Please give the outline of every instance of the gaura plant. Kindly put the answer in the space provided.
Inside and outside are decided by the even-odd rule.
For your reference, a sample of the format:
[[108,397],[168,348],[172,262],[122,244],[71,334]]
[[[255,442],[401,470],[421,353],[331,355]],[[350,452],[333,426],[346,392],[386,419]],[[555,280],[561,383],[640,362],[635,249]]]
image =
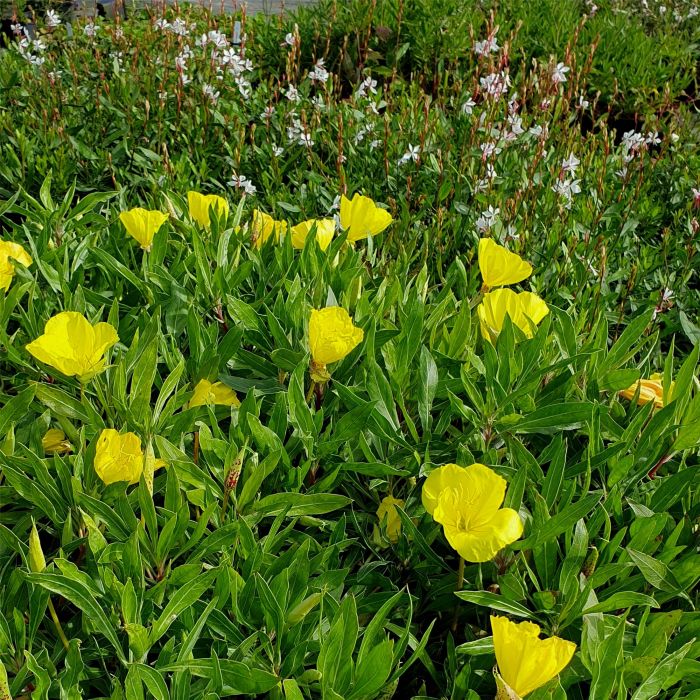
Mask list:
[[377,235],[383,231],[391,224],[393,220],[389,212],[377,206],[371,198],[356,193],[351,201],[342,194],[340,204],[340,227],[348,232],[347,241],[353,243],[364,238]]
[[260,248],[274,235],[275,242],[279,241],[280,237],[286,233],[288,226],[286,221],[276,220],[268,214],[258,209],[254,209],[251,222],[252,236],[252,242],[255,248]]
[[482,337],[491,343],[495,342],[503,327],[506,316],[530,339],[533,335],[532,325],[537,326],[549,312],[548,306],[542,299],[532,292],[523,292],[517,293],[507,288],[494,290],[485,294],[477,309]]
[[145,468],[148,475],[167,464],[162,460],[155,458],[151,452],[142,450],[140,437],[131,432],[121,434],[113,429],[106,429],[101,432],[97,443],[94,461],[94,467],[97,474],[106,485],[123,481],[133,484],[138,483]]
[[330,377],[326,366],[345,358],[363,339],[364,333],[362,329],[354,325],[352,319],[346,310],[340,307],[334,306],[318,310],[313,308],[309,322],[309,345],[311,353],[311,375],[313,380],[317,382],[326,382]]
[[330,244],[335,234],[336,226],[334,219],[310,219],[293,226],[291,230],[293,247],[297,249],[303,249],[307,238],[314,230],[317,243],[323,252],[326,250]]
[[428,513],[441,525],[448,542],[464,560],[471,562],[484,562],[493,558],[499,550],[515,541],[523,534],[523,524],[516,510],[501,507],[505,497],[506,481],[487,466],[477,463],[467,467],[461,467],[454,464],[447,464],[432,471],[424,483],[422,490],[422,503]]
[[219,381],[213,383],[205,379],[201,379],[196,385],[192,396],[189,402],[189,408],[206,405],[240,406],[240,402],[234,390]]
[[527,621],[515,623],[504,617],[498,616],[490,616],[493,635],[494,650],[498,667],[497,681],[498,691],[497,700],[519,700],[548,682],[560,673],[570,662],[576,649],[576,644],[555,636],[545,639],[539,639],[540,626]]
[[195,191],[188,191],[188,203],[190,216],[204,228],[209,228],[211,224],[210,216],[210,212],[214,211],[219,218],[224,218],[228,216],[229,210],[228,202],[222,197],[214,194],[205,195]]
[[168,218],[169,215],[156,210],[148,210],[138,207],[127,211],[120,213],[119,217],[127,232],[130,235],[140,244],[141,248],[147,252],[151,250],[153,240],[156,234],[163,224]]
[[38,360],[58,370],[66,376],[75,376],[84,384],[105,368],[105,353],[119,340],[116,329],[110,324],[101,322],[93,325],[79,312],[59,312],[46,323],[44,334],[26,346],[27,350]]
[[490,238],[483,238],[479,240],[478,251],[478,262],[483,281],[484,291],[500,286],[515,284],[529,277],[532,273],[532,266],[518,255],[508,250]]
[[0,240],[0,289],[7,291],[11,285],[15,272],[13,261],[26,267],[32,264],[32,258],[21,245],[13,242]]

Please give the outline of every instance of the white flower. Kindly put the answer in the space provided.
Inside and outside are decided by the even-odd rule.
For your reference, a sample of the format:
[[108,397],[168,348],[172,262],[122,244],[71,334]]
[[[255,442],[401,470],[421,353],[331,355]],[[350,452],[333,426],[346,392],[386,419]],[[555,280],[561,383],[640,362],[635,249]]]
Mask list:
[[566,66],[563,62],[559,62],[554,69],[552,75],[552,79],[555,84],[559,84],[567,82],[566,72],[567,74],[570,70],[570,67]]
[[170,27],[170,23],[164,18],[160,18],[154,22],[154,26],[155,28],[163,31],[167,31]]
[[47,74],[49,78],[52,82],[55,82],[59,80],[62,76],[62,71],[58,70],[54,71],[51,71]]
[[364,97],[369,93],[373,94],[377,94],[377,81],[371,78],[371,76],[367,76],[360,85],[356,91],[355,95],[357,99]]
[[552,188],[553,191],[565,200],[565,204],[566,208],[570,208],[573,195],[577,194],[581,192],[580,184],[580,180],[576,179],[561,179],[556,181]]
[[329,72],[324,68],[324,59],[319,59],[316,63],[312,71],[309,72],[308,76],[312,81],[317,82],[324,83],[328,80],[329,76]]
[[252,91],[251,82],[240,76],[235,78],[235,81],[241,95],[246,99],[250,98]]
[[117,40],[121,40],[124,36],[124,32],[121,26],[118,26],[114,31],[114,38]]
[[275,157],[277,157],[281,156],[284,152],[284,148],[281,147],[275,144],[272,144],[272,151]]
[[651,131],[646,134],[645,141],[646,145],[658,145],[662,142],[657,131],[651,132]]
[[215,90],[215,89],[212,85],[205,83],[202,87],[202,91],[204,95],[212,104],[216,104],[220,96],[220,92]]
[[500,48],[494,35],[485,40],[476,42],[474,46],[474,50],[479,56],[483,56],[488,54],[491,52],[498,52]]
[[297,89],[294,85],[289,85],[289,86],[285,94],[286,97],[289,101],[297,103],[301,101],[301,96]]
[[176,18],[167,28],[171,33],[181,36],[186,36],[190,33],[185,22],[185,21],[180,18]]
[[265,109],[259,116],[262,121],[269,121],[273,116],[275,112],[275,109],[273,105],[268,105]]
[[418,163],[420,156],[420,147],[409,144],[406,152],[404,153],[399,161],[399,165],[402,165],[411,161]]
[[379,140],[372,140],[369,145],[370,150],[373,150],[377,148],[381,143],[381,141]]
[[693,198],[693,202],[694,206],[699,207],[700,207],[700,187],[698,188],[694,188],[693,186],[692,190]]
[[480,215],[475,224],[477,229],[480,233],[484,233],[492,228],[498,220],[500,215],[500,208],[495,208],[489,205],[487,209]]
[[587,109],[589,106],[589,101],[585,99],[583,93],[579,95],[578,103],[578,107],[582,109]]
[[247,195],[253,195],[256,193],[257,189],[248,178],[243,175],[238,175],[234,172],[231,180],[227,182],[228,185],[234,187],[238,189],[243,189]]
[[481,144],[480,148],[482,152],[482,159],[487,160],[493,156],[500,154],[502,149],[495,143],[487,142],[488,143]]
[[619,178],[621,179],[625,179],[628,173],[628,171],[627,166],[625,166],[615,171],[615,175]]
[[286,44],[290,46],[294,46],[296,43],[295,35],[291,32],[290,32],[286,34],[285,39]]
[[489,96],[496,100],[500,99],[502,95],[506,93],[510,87],[511,84],[509,75],[502,71],[498,73],[492,73],[483,78],[480,78],[480,86],[486,93]]
[[514,140],[513,137],[516,137],[524,133],[525,131],[522,124],[522,118],[516,114],[511,114],[508,119],[508,125],[510,133],[510,139]]
[[58,27],[61,23],[61,19],[57,12],[53,10],[49,9],[46,13],[45,21],[47,27],[53,28]]
[[14,35],[20,35],[24,33],[26,33],[24,28],[22,24],[18,23],[15,23],[10,25],[12,31]]
[[159,91],[158,94],[159,99],[164,101],[165,100],[166,100],[168,96],[168,92],[166,91]]
[[567,158],[562,160],[561,168],[564,173],[568,173],[575,174],[577,168],[581,161],[571,152]]
[[99,29],[99,27],[92,22],[88,22],[83,28],[84,35],[91,38],[95,37]]
[[476,106],[476,103],[471,96],[461,105],[461,112],[466,115],[471,115],[475,106]]
[[310,148],[315,144],[311,137],[310,133],[304,131],[299,137],[298,141],[300,145]]

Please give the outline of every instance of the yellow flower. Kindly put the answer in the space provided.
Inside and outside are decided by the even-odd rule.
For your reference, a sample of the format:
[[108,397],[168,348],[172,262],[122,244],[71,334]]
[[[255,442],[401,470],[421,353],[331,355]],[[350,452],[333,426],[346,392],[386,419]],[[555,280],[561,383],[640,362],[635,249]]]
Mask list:
[[154,237],[162,225],[168,218],[169,215],[156,210],[148,210],[141,208],[136,208],[120,213],[119,217],[127,232],[130,235],[140,244],[142,249],[150,251]]
[[60,454],[72,451],[72,445],[66,438],[65,434],[61,430],[54,428],[50,428],[42,438],[42,446],[45,453],[56,453]]
[[292,244],[295,249],[303,249],[305,244],[306,239],[312,230],[315,229],[316,240],[322,251],[324,251],[328,248],[335,233],[336,225],[334,219],[309,219],[292,227],[291,231],[292,235]]
[[214,210],[218,218],[224,218],[228,216],[229,210],[228,202],[222,197],[213,194],[207,195],[202,194],[195,191],[188,191],[188,203],[190,216],[204,228],[209,228],[210,224],[210,210]]
[[265,212],[255,209],[253,212],[252,224],[253,244],[257,249],[261,248],[274,233],[275,241],[279,241],[281,235],[286,233],[287,229],[287,221],[276,220]]
[[119,340],[116,330],[110,323],[98,323],[93,326],[82,314],[75,312],[60,312],[46,323],[44,334],[26,346],[27,350],[38,360],[55,368],[67,376],[77,376],[81,382],[86,382],[105,368],[105,352]]
[[221,382],[217,382],[213,383],[205,379],[201,379],[194,389],[193,395],[189,403],[189,408],[205,405],[219,405],[239,407],[240,403],[235,392],[227,386]]
[[348,231],[347,241],[354,242],[367,237],[376,235],[384,230],[391,224],[393,220],[389,212],[377,206],[372,199],[356,193],[351,201],[342,195],[340,205],[340,224],[343,229]]
[[542,686],[560,673],[570,663],[576,648],[576,644],[555,636],[545,639],[539,639],[540,629],[538,625],[526,621],[518,624],[499,616],[491,616],[494,649],[500,675],[509,688],[521,698]]
[[[633,400],[639,388],[639,394],[637,400],[637,405],[644,405],[650,402],[654,403],[655,408],[664,408],[664,400],[663,377],[660,373],[653,373],[649,379],[641,379],[627,389],[620,392],[620,395],[627,400]],[[674,383],[672,382],[668,393],[668,397],[671,401]]]
[[327,364],[336,362],[344,358],[362,341],[364,334],[362,329],[354,325],[352,319],[345,309],[335,306],[312,310],[309,325],[309,344],[314,367],[319,370],[323,370]]
[[10,286],[15,273],[15,269],[11,259],[27,267],[33,263],[32,258],[21,245],[13,242],[5,241],[0,240],[0,289],[7,291]]
[[485,288],[493,288],[517,283],[532,275],[532,266],[518,255],[509,251],[489,238],[483,238],[479,240],[478,253],[478,262]]
[[[141,441],[138,436],[131,432],[121,434],[113,429],[104,429],[98,439],[94,461],[95,471],[106,485],[127,480],[131,484],[138,483],[145,465],[148,471],[150,473],[166,465],[164,461],[154,457],[151,450],[145,455],[141,447]],[[152,463],[146,466],[146,460]]]
[[478,463],[465,468],[452,464],[437,468],[429,475],[422,488],[422,502],[427,512],[441,525],[449,544],[466,560],[473,562],[484,562],[492,559],[499,550],[518,539],[522,535],[523,525],[517,512],[509,508],[500,508],[505,497],[506,481],[489,468]]
[[401,499],[397,499],[391,496],[385,496],[382,500],[376,513],[380,523],[384,522],[388,539],[394,544],[398,541],[401,531],[402,522],[396,507],[398,506],[403,508],[405,502]]
[[525,292],[517,293],[507,288],[494,290],[485,294],[477,309],[482,335],[487,341],[494,342],[503,327],[506,315],[510,317],[512,323],[520,329],[529,339],[533,335],[531,324],[538,325],[549,312],[547,304],[533,292]]

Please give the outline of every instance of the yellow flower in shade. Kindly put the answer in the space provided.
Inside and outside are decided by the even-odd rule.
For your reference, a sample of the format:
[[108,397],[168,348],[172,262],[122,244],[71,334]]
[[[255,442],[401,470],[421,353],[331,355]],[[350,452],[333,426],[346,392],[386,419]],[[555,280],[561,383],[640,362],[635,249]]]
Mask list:
[[45,453],[56,453],[60,454],[72,451],[72,445],[66,438],[65,434],[61,430],[54,428],[50,428],[42,438],[42,446]]
[[[658,373],[653,373],[649,379],[641,379],[627,389],[620,392],[620,395],[627,400],[633,400],[639,391],[637,399],[637,405],[644,405],[650,402],[654,403],[655,408],[664,408],[664,400],[663,376]],[[669,402],[672,398],[672,395],[674,383],[672,381],[668,394]]]
[[26,346],[27,350],[38,360],[55,368],[67,376],[77,376],[81,382],[86,382],[105,368],[105,352],[119,340],[116,329],[110,323],[98,323],[93,326],[83,315],[77,312],[60,312],[46,323],[44,334]]
[[[155,458],[151,450],[145,454],[141,447],[141,441],[138,436],[131,432],[121,434],[113,429],[104,429],[98,439],[94,461],[94,468],[101,480],[107,485],[118,482],[126,481],[132,484],[138,483],[145,466],[148,467],[147,472],[152,474],[155,470],[165,466],[165,461]],[[147,465],[145,460],[150,460],[151,464]]]
[[0,240],[0,289],[7,291],[10,286],[15,273],[15,269],[13,261],[20,263],[26,267],[32,264],[32,258],[21,245],[13,242],[5,241]]
[[136,208],[120,213],[119,217],[127,232],[130,235],[139,243],[142,249],[150,251],[152,244],[155,235],[163,224],[168,218],[169,215],[156,210],[148,210],[141,208]]
[[234,390],[233,390],[221,382],[217,382],[213,383],[205,379],[201,379],[194,389],[193,395],[189,403],[189,408],[205,405],[219,405],[239,407],[240,403]]
[[353,324],[352,319],[346,310],[336,306],[312,310],[309,325],[309,343],[312,359],[312,376],[318,381],[328,380],[325,371],[326,365],[339,361],[349,354],[362,340],[364,336],[363,330]]
[[529,338],[533,335],[531,324],[538,325],[549,312],[548,306],[542,299],[532,292],[525,292],[517,293],[507,288],[494,290],[485,294],[477,309],[482,335],[487,341],[494,342],[503,327],[506,315],[510,317],[512,323],[516,326]]
[[313,229],[315,233],[316,240],[322,251],[324,251],[328,248],[335,233],[336,225],[334,219],[309,219],[292,227],[291,231],[292,235],[292,244],[295,249],[303,249],[307,238]]
[[570,662],[576,649],[576,644],[555,636],[545,639],[539,639],[540,630],[539,626],[528,621],[515,623],[504,617],[490,616],[495,654],[501,678],[508,688],[503,689],[500,683],[498,698],[513,698],[512,694],[506,694],[507,690],[512,690],[520,699],[548,682],[559,674]]
[[472,562],[484,562],[492,559],[499,550],[518,539],[522,535],[523,525],[517,512],[509,508],[501,508],[505,495],[506,481],[489,468],[481,464],[474,464],[465,468],[449,463],[436,469],[429,475],[422,488],[422,502],[427,512],[441,525],[449,544],[466,560]]
[[391,224],[393,220],[389,212],[377,206],[373,200],[369,198],[356,193],[351,201],[342,195],[340,205],[340,224],[343,229],[348,231],[347,241],[352,242],[379,234]]
[[479,240],[478,253],[478,262],[481,274],[484,281],[484,287],[491,288],[514,284],[528,278],[532,273],[532,266],[518,255],[508,250],[489,238],[483,238]]
[[380,522],[385,524],[386,532],[388,538],[393,544],[398,541],[401,531],[402,522],[397,510],[397,506],[403,508],[405,502],[401,499],[397,499],[391,496],[387,496],[382,499],[376,514]]
[[252,227],[252,235],[253,245],[259,250],[274,233],[275,241],[279,241],[281,235],[287,232],[287,221],[276,220],[268,214],[257,209],[253,210]]
[[213,210],[219,218],[225,218],[229,212],[229,206],[227,201],[222,197],[213,194],[207,195],[202,194],[195,191],[188,191],[188,203],[190,216],[204,228],[209,228],[210,224],[210,210]]

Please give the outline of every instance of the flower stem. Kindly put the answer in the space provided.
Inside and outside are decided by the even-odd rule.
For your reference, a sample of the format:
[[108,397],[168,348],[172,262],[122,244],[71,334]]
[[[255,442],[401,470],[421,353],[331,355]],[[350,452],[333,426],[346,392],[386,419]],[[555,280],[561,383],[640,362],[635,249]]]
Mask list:
[[68,650],[69,648],[69,642],[63,630],[59,619],[51,599],[49,596],[48,603],[48,607],[50,615],[53,621],[58,634],[65,649]]
[[[465,559],[460,556],[457,574],[457,581],[455,589],[456,592],[462,591],[464,580]],[[455,605],[452,624],[452,631],[455,632],[457,628],[459,609],[459,602]]]
[[313,379],[306,395],[306,403],[309,403],[313,397],[316,386],[316,383]]

